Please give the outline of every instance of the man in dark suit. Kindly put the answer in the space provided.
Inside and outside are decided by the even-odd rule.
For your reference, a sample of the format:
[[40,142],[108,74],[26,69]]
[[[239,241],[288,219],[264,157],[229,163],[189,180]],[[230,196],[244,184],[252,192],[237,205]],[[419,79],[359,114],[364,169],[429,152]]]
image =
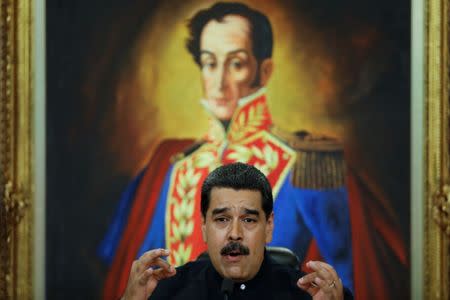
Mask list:
[[133,263],[127,287],[123,299],[207,299],[311,299],[352,299],[352,295],[343,286],[341,281],[333,267],[321,261],[311,261],[306,265],[313,271],[306,275],[292,268],[275,263],[267,254],[265,245],[271,241],[274,227],[273,199],[271,185],[263,173],[253,166],[241,163],[234,163],[217,168],[209,174],[202,185],[201,196],[202,231],[203,239],[206,243],[210,260],[194,261],[176,269],[161,257],[170,255],[169,250],[163,249],[149,250]]

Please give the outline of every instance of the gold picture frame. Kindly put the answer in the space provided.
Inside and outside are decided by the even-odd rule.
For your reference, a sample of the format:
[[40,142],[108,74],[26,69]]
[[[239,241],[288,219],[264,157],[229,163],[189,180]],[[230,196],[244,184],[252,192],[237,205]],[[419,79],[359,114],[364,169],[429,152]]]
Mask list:
[[2,0],[0,7],[0,26],[1,30],[0,45],[0,168],[0,272],[0,299],[33,299],[33,246],[34,183],[32,174],[34,162],[32,158],[34,153],[33,124],[33,86],[34,80],[33,57],[33,1],[14,1]]
[[[0,299],[38,299],[44,293],[36,294],[34,273],[45,275],[45,270],[35,270],[35,259],[34,239],[36,239],[34,213],[36,208],[35,177],[35,99],[34,93],[36,48],[34,43],[35,25],[35,0],[0,0],[0,251]],[[415,224],[423,224],[423,228],[411,228],[413,240],[415,236],[414,230],[419,230],[424,239],[418,252],[423,262],[423,267],[412,268],[413,272],[421,272],[417,276],[413,276],[412,286],[422,285],[421,295],[411,295],[415,299],[450,299],[450,157],[449,76],[448,72],[449,54],[449,1],[424,0],[423,5],[424,22],[422,24],[425,36],[422,48],[425,64],[424,79],[424,97],[418,95],[423,102],[423,149],[424,157],[412,157],[423,163],[423,182],[417,183],[423,185],[424,193],[417,198],[423,198],[423,220]],[[416,262],[412,259],[413,267]],[[413,278],[420,278],[417,282]]]
[[425,165],[424,222],[425,230],[423,246],[423,261],[424,269],[422,274],[425,298],[430,299],[450,299],[450,185],[450,157],[449,147],[450,143],[449,88],[449,1],[427,1],[425,7],[426,24],[425,37],[425,72],[424,76],[425,82],[425,120],[424,124],[425,136]]

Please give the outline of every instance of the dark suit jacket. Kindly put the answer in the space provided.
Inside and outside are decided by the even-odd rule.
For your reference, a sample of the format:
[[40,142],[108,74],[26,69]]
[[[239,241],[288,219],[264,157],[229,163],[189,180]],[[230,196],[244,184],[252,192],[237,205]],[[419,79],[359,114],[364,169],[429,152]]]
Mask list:
[[[291,300],[311,299],[310,295],[297,287],[296,282],[303,274],[299,271],[284,265],[277,264],[271,258],[266,255],[260,270],[254,278],[247,282],[241,283],[235,283],[232,294],[228,298],[229,300],[246,299],[268,300],[275,299]],[[191,262],[178,268],[175,276],[160,282],[149,300],[161,299],[193,299],[204,300],[224,299],[224,295],[220,292],[223,279],[214,268],[209,260]],[[353,299],[351,293],[345,289],[345,299]]]

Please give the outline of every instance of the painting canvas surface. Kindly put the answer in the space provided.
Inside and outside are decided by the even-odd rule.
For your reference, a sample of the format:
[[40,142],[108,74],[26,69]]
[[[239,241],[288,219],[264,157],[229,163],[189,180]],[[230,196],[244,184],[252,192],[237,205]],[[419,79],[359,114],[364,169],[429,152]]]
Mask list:
[[[114,263],[119,253],[132,260],[149,245],[168,245],[174,235],[174,226],[185,227],[170,219],[174,214],[165,214],[165,208],[173,209],[170,194],[186,170],[189,158],[217,144],[214,122],[201,100],[205,98],[205,73],[186,48],[188,20],[200,10],[213,6],[211,1],[63,1],[47,0],[47,163],[46,286],[48,299],[101,298],[108,286],[119,286],[129,272],[125,264]],[[300,259],[328,259],[345,264],[334,267],[343,272],[356,296],[374,299],[388,297],[398,299],[409,295],[409,221],[410,19],[409,1],[362,3],[358,1],[248,1],[243,3],[267,16],[273,31],[273,70],[264,90],[258,89],[240,108],[246,122],[258,115],[258,107],[264,107],[253,132],[249,123],[236,130],[246,138],[227,137],[229,141],[239,140],[244,149],[257,149],[246,157],[241,150],[239,158],[263,168],[274,186],[276,212],[283,216],[275,224],[292,239],[278,239],[279,245],[297,247]],[[343,174],[339,184],[323,183],[313,187],[297,163],[302,156],[310,163],[312,154],[334,161],[340,161]],[[169,258],[175,263],[194,255],[187,242],[178,256]],[[229,142],[221,160],[207,165],[211,167],[233,161],[237,154],[227,159]],[[298,214],[286,215],[281,203],[298,208]],[[316,160],[307,169],[322,173]],[[301,145],[310,145],[312,140],[320,145],[308,150]],[[323,245],[333,245],[333,251],[327,251]],[[269,168],[274,155],[280,158]],[[287,222],[291,216],[297,223]],[[336,172],[324,178],[336,177]],[[264,134],[264,143],[258,140]]]

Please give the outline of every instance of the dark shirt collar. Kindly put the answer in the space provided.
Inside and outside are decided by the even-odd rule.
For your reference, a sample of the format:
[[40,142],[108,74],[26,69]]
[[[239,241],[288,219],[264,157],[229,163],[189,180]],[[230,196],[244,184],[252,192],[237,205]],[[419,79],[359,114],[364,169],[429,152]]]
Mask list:
[[[243,282],[235,282],[234,287],[234,293],[239,293],[239,291],[251,290],[255,288],[261,288],[262,284],[267,284],[266,277],[270,275],[270,271],[269,271],[271,259],[265,250],[263,262],[257,274],[251,279],[247,281]],[[208,285],[219,291],[220,291],[221,286],[223,278],[217,271],[214,267],[210,261],[209,266],[207,272],[207,277]],[[246,286],[242,289],[242,285]]]

